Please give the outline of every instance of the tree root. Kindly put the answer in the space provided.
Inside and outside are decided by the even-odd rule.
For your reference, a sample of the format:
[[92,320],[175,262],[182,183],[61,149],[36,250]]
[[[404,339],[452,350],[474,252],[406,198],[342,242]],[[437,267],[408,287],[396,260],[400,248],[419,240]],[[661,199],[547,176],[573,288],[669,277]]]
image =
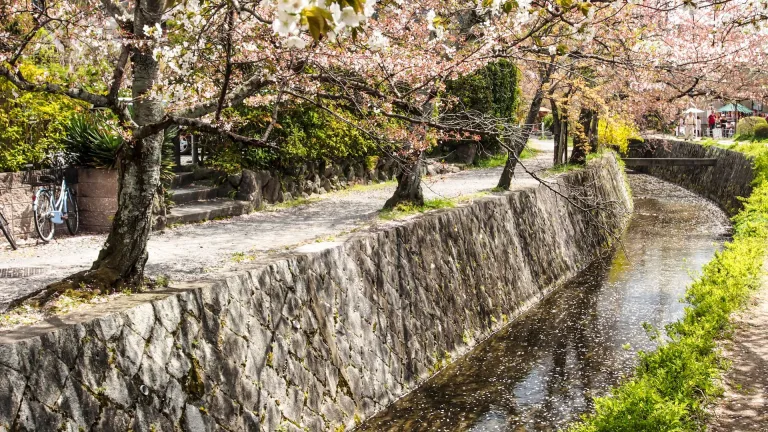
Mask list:
[[100,294],[109,292],[113,292],[120,288],[122,281],[118,272],[112,269],[105,267],[98,267],[100,268],[83,271],[72,275],[60,281],[48,285],[42,291],[31,297],[27,301],[28,304],[39,307],[44,305],[63,294],[84,299],[88,299]]

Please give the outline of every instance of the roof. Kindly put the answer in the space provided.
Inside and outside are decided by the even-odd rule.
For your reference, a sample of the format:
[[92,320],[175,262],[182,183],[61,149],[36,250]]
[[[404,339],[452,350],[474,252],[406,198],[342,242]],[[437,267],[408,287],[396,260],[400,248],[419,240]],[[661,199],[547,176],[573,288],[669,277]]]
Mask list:
[[718,109],[718,112],[730,112],[737,111],[741,113],[748,114],[753,114],[753,111],[746,107],[740,104],[736,104],[736,106],[734,109],[734,104],[730,103]]

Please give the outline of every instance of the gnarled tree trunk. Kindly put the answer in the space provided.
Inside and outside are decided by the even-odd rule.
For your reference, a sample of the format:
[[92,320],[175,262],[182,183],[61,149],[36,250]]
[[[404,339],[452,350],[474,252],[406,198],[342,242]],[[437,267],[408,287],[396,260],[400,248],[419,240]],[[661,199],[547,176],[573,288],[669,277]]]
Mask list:
[[421,166],[423,159],[423,153],[419,152],[406,160],[396,177],[397,181],[397,187],[395,192],[391,198],[385,203],[384,209],[391,209],[402,203],[408,203],[419,206],[424,205],[424,199],[421,184]]
[[553,123],[553,138],[554,146],[553,161],[553,165],[557,166],[561,163],[561,159],[560,138],[562,126],[561,121],[559,108],[557,104],[553,98],[550,98],[550,104],[552,109]]
[[533,98],[523,126],[522,136],[509,144],[508,157],[496,188],[505,190],[509,190],[519,156],[524,149],[534,125],[537,120],[544,96],[544,87],[549,81],[554,69],[554,65],[552,62],[547,68],[540,71],[541,77],[540,84]]
[[[162,130],[150,136],[128,143],[119,156],[119,176],[118,209],[114,217],[110,233],[97,259],[89,270],[75,274],[59,282],[49,285],[46,290],[33,300],[46,301],[55,293],[84,287],[96,290],[113,289],[123,285],[135,286],[143,282],[144,268],[148,257],[147,244],[152,226],[152,213],[153,205],[160,183],[161,159],[163,134]],[[133,50],[131,60],[133,77],[132,86],[132,95],[135,102],[133,118],[139,128],[162,120],[164,113],[161,98],[151,95],[150,91],[158,78],[159,67],[149,47],[138,47]],[[134,19],[134,34],[142,35],[145,26],[150,28],[160,22],[165,2],[160,0],[141,0],[136,8]]]
[[582,164],[586,163],[586,155],[591,152],[591,141],[593,118],[595,111],[591,109],[585,109],[583,108],[580,113],[579,118],[578,129],[573,137],[573,150],[569,162],[575,164]]

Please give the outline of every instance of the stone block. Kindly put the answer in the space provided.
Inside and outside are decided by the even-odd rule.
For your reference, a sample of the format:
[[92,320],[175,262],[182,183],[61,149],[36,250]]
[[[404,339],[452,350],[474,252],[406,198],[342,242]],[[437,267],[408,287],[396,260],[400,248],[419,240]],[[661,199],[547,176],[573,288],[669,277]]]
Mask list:
[[148,339],[152,331],[155,321],[155,317],[153,305],[150,303],[146,303],[132,308],[123,313],[124,322],[140,336],[144,339]]
[[181,319],[181,306],[178,297],[171,295],[164,299],[158,300],[153,303],[156,318],[168,332],[171,333],[175,332],[178,325]]
[[0,429],[4,428],[10,430],[18,411],[27,380],[23,375],[14,370],[4,366],[0,366]]

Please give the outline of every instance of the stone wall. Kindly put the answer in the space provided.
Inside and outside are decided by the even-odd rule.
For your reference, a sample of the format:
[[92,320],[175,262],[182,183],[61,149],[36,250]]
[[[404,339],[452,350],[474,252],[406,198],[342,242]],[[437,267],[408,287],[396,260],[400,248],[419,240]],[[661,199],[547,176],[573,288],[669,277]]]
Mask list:
[[[111,220],[117,208],[117,170],[83,169],[68,169],[66,173],[67,183],[76,192],[80,214],[80,230],[90,232],[107,232],[111,225]],[[32,208],[32,198],[37,188],[31,185],[39,175],[39,171],[32,172],[0,173],[0,203],[6,216],[10,219],[15,236],[19,239],[36,238]],[[68,234],[64,224],[56,226],[57,234]]]
[[[24,183],[25,177],[24,173],[0,173],[0,208],[5,216],[9,219],[15,235],[18,238],[26,238],[35,232],[32,208],[33,187]],[[0,247],[4,246],[5,239],[0,239]]]
[[111,227],[113,217],[117,210],[118,176],[117,170],[92,169],[78,169],[76,191],[81,220],[80,228],[87,232],[108,232]]
[[[393,158],[375,157],[367,159],[322,163],[308,162],[290,170],[279,170],[245,171],[243,175],[233,175],[222,181],[224,187],[220,191],[220,196],[230,196],[234,188],[237,199],[253,201],[257,209],[263,203],[276,203],[299,198],[306,198],[314,194],[322,194],[354,185],[393,180],[397,172],[399,166]],[[459,167],[429,159],[422,166],[422,175],[437,175],[461,171]]]
[[620,169],[612,154],[591,163],[588,169],[559,176],[554,188],[580,189],[580,194],[611,204],[611,209],[583,213],[543,186],[487,197],[458,208],[442,210],[353,234],[342,242],[309,245],[283,257],[272,257],[214,281],[175,286],[167,291],[132,295],[39,325],[0,332],[0,429],[51,431],[55,430],[134,431],[258,431],[338,431],[353,427],[417,386],[450,360],[458,357],[587,266],[610,241],[609,231],[622,231],[632,204]]
[[752,188],[751,184],[754,177],[751,159],[742,153],[723,149],[716,147],[706,147],[698,144],[676,140],[648,139],[643,144],[631,146],[628,157],[679,158],[718,158],[716,166],[640,167],[636,168],[637,171],[646,173],[681,186],[714,201],[730,215],[736,214],[741,208],[742,204],[738,197],[747,197],[751,194]]

